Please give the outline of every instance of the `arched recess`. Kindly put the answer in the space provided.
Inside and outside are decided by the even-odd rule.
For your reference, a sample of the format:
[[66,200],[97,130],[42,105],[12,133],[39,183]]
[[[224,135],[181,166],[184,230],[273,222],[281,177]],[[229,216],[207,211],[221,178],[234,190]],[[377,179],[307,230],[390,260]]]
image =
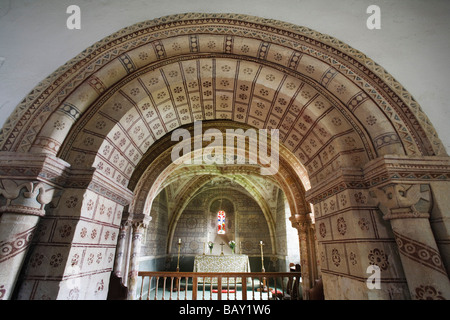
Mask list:
[[[193,165],[177,165],[172,160],[172,149],[179,141],[171,141],[170,135],[162,138],[150,148],[137,168],[131,180],[135,196],[130,208],[130,212],[149,214],[154,197],[167,185],[181,177],[192,177],[192,181],[184,188],[195,187],[188,192],[179,192],[185,197],[180,199],[170,219],[169,228],[169,239],[171,239],[177,221],[192,194],[210,180],[212,176],[223,176],[235,181],[247,191],[259,205],[266,219],[269,228],[273,251],[276,247],[275,232],[275,223],[266,202],[251,177],[259,177],[261,170],[260,165],[241,164],[221,165],[214,164],[210,165],[205,164]],[[305,215],[310,212],[310,207],[304,198],[305,190],[302,184],[302,180],[307,181],[306,173],[301,163],[293,157],[282,145],[279,151],[279,167],[278,172],[265,178],[270,180],[281,188],[286,195],[292,215],[297,214]],[[227,129],[243,128],[247,130],[252,128],[227,121],[210,121],[203,123],[203,130],[200,135],[211,128],[216,129],[223,133],[224,139]],[[236,145],[236,152],[242,149],[249,154],[248,140],[244,145]],[[190,130],[192,142],[197,138],[193,131],[193,126],[185,126],[186,130]],[[186,158],[196,159],[193,154],[197,152],[192,147],[192,152],[183,156]],[[205,141],[201,147],[207,147],[210,143]],[[237,138],[246,136],[236,133]],[[226,154],[225,145],[222,153]],[[172,244],[168,243],[169,249]]]
[[[159,192],[163,184],[176,169],[181,174],[195,174],[196,167],[200,173],[212,173],[226,175],[246,174],[260,175],[261,170],[260,166],[240,164],[208,166],[209,165],[189,166],[177,165],[172,160],[172,149],[176,143],[171,141],[169,135],[156,144],[147,154],[141,165],[137,168],[136,175],[140,179],[136,181],[132,178],[133,182],[135,197],[130,210],[142,213],[148,213],[152,200]],[[308,210],[304,197],[305,190],[302,184],[302,179],[306,180],[305,172],[299,160],[288,162],[289,151],[281,145],[278,153],[279,163],[279,167],[277,172],[269,177],[277,182],[286,194],[293,212],[304,213]],[[248,131],[249,127],[238,126],[230,122],[221,122],[211,121],[203,124],[205,132],[209,128],[214,128],[221,131],[225,137],[227,129],[244,128]],[[241,147],[248,153],[248,141],[245,146],[236,146],[234,150],[241,150]],[[192,151],[183,157],[195,159],[192,155],[196,151]],[[204,142],[202,148],[207,147],[210,142]],[[225,145],[222,153],[226,155]],[[192,133],[192,141],[196,136]],[[243,137],[242,133],[235,136]],[[159,149],[162,145],[164,150]],[[192,127],[186,127],[192,129]]]
[[[230,120],[236,125],[280,130],[280,145],[290,152],[281,170],[280,182],[301,184],[293,190],[309,189],[309,199],[322,215],[331,202],[330,197],[342,191],[341,183],[331,191],[323,187],[335,176],[351,167],[353,176],[344,182],[346,190],[361,188],[367,194],[369,185],[352,180],[374,161],[387,155],[420,156],[447,156],[432,125],[415,100],[391,75],[365,55],[338,40],[310,29],[278,21],[237,14],[208,14],[186,13],[143,22],[123,29],[88,48],[40,83],[17,107],[0,131],[0,148],[6,158],[20,157],[57,159],[63,169],[36,175],[63,190],[71,190],[74,206],[70,208],[73,219],[80,217],[96,226],[106,207],[112,208],[108,227],[117,231],[122,209],[131,200],[133,205],[148,198],[148,193],[131,195],[129,191],[139,189],[137,172],[143,168],[149,149],[173,130],[198,120]],[[66,191],[46,215],[62,222],[63,205],[70,202]],[[352,275],[329,269],[329,275],[363,282],[362,265]],[[89,256],[88,244],[82,255],[69,245],[63,258],[68,265],[75,255]],[[289,165],[296,158],[308,173],[295,174],[298,170]],[[170,163],[167,157],[155,157],[159,167],[168,167]],[[304,220],[293,218],[293,222],[302,228]],[[56,279],[65,279],[64,270],[59,270]],[[309,211],[304,208],[295,211],[299,216]],[[304,195],[291,194],[291,199],[302,199]],[[67,289],[60,297],[76,293]],[[46,238],[46,248],[50,247],[53,241]],[[299,182],[309,179],[309,186],[304,186]],[[159,144],[161,155],[167,150]],[[73,243],[79,235],[71,233]],[[355,212],[362,205],[356,201]],[[111,255],[107,246],[103,254]],[[300,205],[291,200],[292,207]],[[94,195],[98,201],[91,204]]]
[[[218,176],[227,178],[238,183],[240,185],[250,194],[260,207],[263,213],[269,227],[270,236],[273,253],[274,255],[276,252],[276,241],[274,233],[275,227],[274,221],[266,202],[262,198],[261,194],[259,193],[248,179],[242,176],[236,176],[232,173],[227,174],[229,175],[215,174],[212,172],[204,174],[203,170],[200,171],[203,175],[201,179],[202,183],[198,183],[196,179],[187,186],[187,190],[183,190],[182,193],[184,197],[177,205],[174,210],[169,223],[168,238],[168,248],[172,247],[173,234],[174,234],[177,222],[183,211],[191,199],[192,196],[214,177]],[[191,174],[195,176],[199,172],[191,168],[190,171],[194,171]]]

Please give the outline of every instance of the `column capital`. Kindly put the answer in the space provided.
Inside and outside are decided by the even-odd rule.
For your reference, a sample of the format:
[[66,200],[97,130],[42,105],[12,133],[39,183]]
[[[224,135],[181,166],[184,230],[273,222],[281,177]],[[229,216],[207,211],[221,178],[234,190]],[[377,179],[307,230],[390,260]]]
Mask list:
[[133,229],[137,230],[136,231],[140,229],[146,229],[151,221],[152,219],[152,217],[143,213],[139,214],[134,213],[132,219],[132,223]]
[[288,218],[291,221],[292,227],[297,229],[299,233],[300,232],[306,232],[312,225],[311,214],[309,213],[307,214],[295,214]]
[[432,204],[432,198],[429,185],[425,184],[415,184],[391,183],[382,187],[377,187],[371,188],[369,194],[370,194],[375,205],[377,205],[382,212],[385,220],[404,218],[429,218],[429,214]]
[[44,207],[51,202],[55,194],[62,189],[67,177],[67,171],[70,166],[68,163],[52,155],[27,153],[1,152],[0,157],[0,213],[6,212],[33,215],[41,216],[45,215]]
[[8,212],[13,213],[25,214],[41,216],[45,215],[44,207],[52,201],[55,190],[56,189],[40,181],[26,181],[20,180],[0,179],[0,198],[2,195],[5,199],[0,207],[0,213]]

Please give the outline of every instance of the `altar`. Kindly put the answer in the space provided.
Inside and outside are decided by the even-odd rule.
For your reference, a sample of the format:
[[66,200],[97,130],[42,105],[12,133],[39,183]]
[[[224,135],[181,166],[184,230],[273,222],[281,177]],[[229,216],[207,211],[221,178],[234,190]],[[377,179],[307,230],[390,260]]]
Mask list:
[[[250,265],[248,255],[236,254],[230,255],[196,255],[194,261],[194,265],[193,272],[217,272],[221,273],[238,272],[250,272]],[[217,278],[213,278],[211,282],[211,278],[204,277],[206,278],[199,277],[198,280],[199,283],[205,282],[207,284],[211,283],[215,284],[217,283]],[[229,284],[242,283],[242,278],[229,278]]]

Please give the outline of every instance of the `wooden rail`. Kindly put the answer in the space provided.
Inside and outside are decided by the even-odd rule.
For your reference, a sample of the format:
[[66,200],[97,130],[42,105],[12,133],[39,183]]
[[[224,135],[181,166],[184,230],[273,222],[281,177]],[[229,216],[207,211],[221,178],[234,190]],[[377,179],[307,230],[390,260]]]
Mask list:
[[297,272],[271,272],[223,273],[181,272],[146,272],[142,271],[137,274],[141,279],[138,299],[157,300],[220,300],[224,299],[245,300],[296,300],[301,299],[300,284],[301,273]]

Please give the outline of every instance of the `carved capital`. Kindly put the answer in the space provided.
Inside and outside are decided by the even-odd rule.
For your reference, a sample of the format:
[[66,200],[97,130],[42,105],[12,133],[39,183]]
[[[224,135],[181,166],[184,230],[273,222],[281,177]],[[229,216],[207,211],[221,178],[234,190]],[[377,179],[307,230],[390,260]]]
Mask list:
[[139,232],[143,230],[141,229],[146,229],[151,221],[152,219],[152,217],[148,215],[144,214],[133,214],[132,226],[134,232]]
[[0,155],[0,175],[2,178],[0,181],[0,212],[9,212],[42,216],[45,215],[44,206],[50,203],[58,191],[62,189],[67,178],[67,171],[70,165],[64,161],[51,155],[41,154],[6,152],[2,152]]
[[122,221],[120,225],[120,235],[123,236],[125,235],[123,234],[126,234],[128,230],[131,225],[131,221],[127,220],[126,221]]
[[288,219],[291,221],[293,227],[297,229],[299,233],[305,233],[312,225],[312,221],[310,215],[311,214],[295,214]]
[[370,192],[372,199],[382,212],[385,220],[404,218],[429,218],[429,213],[432,203],[431,191],[429,185],[413,184],[402,184],[392,183],[381,187],[376,187],[371,189]]
[[7,179],[2,179],[0,182],[0,200],[3,196],[2,206],[0,208],[0,213],[5,212],[14,212],[24,214],[38,215],[41,216],[45,215],[44,206],[52,201],[55,190],[56,189],[44,183],[36,181],[19,181]]

